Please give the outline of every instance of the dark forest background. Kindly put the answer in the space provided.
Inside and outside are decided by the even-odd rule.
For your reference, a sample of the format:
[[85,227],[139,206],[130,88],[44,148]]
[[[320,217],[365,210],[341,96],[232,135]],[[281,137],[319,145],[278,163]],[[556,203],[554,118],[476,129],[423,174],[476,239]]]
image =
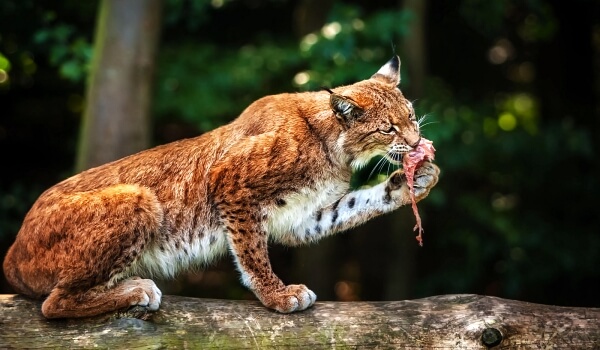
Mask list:
[[[152,83],[147,147],[201,134],[232,120],[252,101],[267,94],[308,90],[354,82],[369,77],[396,52],[402,57],[402,90],[415,104],[418,115],[428,115],[423,135],[434,141],[442,176],[436,189],[419,205],[425,228],[423,249],[414,240],[412,212],[407,207],[354,230],[303,248],[271,247],[271,256],[276,273],[286,282],[304,282],[323,300],[394,300],[455,293],[476,293],[557,305],[600,306],[600,211],[598,207],[600,193],[598,160],[600,121],[600,2],[589,0],[558,1],[524,0],[384,1],[292,0],[164,0],[157,25],[160,33]],[[73,174],[83,138],[90,136],[80,131],[86,108],[86,82],[91,71],[99,1],[49,1],[17,0],[0,2],[0,256],[4,256],[31,204],[44,189]],[[241,285],[229,257],[201,271],[181,275],[175,282],[160,282],[164,293],[220,298],[253,298]],[[12,292],[0,277],[0,293]]]

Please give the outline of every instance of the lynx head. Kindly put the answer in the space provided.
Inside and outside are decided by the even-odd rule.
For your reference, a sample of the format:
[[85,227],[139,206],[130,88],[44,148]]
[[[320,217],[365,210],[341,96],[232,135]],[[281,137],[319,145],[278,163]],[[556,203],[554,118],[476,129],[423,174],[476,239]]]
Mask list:
[[403,155],[416,147],[421,139],[419,127],[412,104],[403,95],[397,86],[400,82],[400,57],[395,56],[383,66],[369,79],[347,86],[339,87],[330,92],[330,106],[336,116],[345,129],[340,140],[343,151],[349,156],[352,167],[356,169],[366,165],[374,156],[383,156],[389,161],[395,164],[400,164]]

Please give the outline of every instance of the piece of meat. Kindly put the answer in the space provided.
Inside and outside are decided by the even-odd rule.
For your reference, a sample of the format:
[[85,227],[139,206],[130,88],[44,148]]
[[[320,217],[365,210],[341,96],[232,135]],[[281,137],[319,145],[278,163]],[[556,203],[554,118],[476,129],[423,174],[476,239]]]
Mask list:
[[416,148],[403,156],[403,167],[410,193],[412,204],[412,208],[416,219],[416,223],[414,230],[418,230],[418,234],[416,238],[420,246],[423,246],[422,234],[423,230],[421,221],[416,202],[414,191],[414,181],[415,171],[421,166],[424,161],[430,161],[434,159],[434,155],[435,149],[431,141],[421,137],[421,140]]

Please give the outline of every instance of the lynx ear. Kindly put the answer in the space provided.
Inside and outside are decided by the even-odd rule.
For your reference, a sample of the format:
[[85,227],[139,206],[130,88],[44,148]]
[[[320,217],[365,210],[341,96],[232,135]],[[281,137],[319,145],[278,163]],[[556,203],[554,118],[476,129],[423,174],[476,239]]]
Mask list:
[[342,119],[345,123],[355,119],[359,118],[364,112],[362,108],[357,105],[354,101],[347,97],[333,93],[331,93],[330,98],[330,105],[335,114],[338,119]]
[[393,86],[397,86],[400,82],[400,58],[396,55],[391,59],[375,73],[372,77],[372,79],[380,80],[393,85]]

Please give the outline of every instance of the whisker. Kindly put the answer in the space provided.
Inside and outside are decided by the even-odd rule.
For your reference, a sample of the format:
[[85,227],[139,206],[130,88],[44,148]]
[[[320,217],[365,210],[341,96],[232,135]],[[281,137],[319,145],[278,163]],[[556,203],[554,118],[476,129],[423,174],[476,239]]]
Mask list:
[[436,124],[440,122],[438,121],[432,121],[428,122],[420,126],[420,128],[422,128],[429,125],[434,124]]
[[429,118],[429,114],[426,114],[418,118],[417,123],[420,129],[428,125],[432,124],[439,123],[439,121],[430,121],[426,123],[425,122],[427,118],[428,116]]
[[390,173],[390,166],[392,165],[389,161],[388,164],[386,173],[386,177],[389,177]]
[[[390,173],[390,167],[395,166],[393,163],[389,162],[388,161],[386,172],[386,177],[389,177]],[[389,157],[395,159],[394,156],[394,155],[391,150],[387,153],[391,156]]]
[[379,165],[378,170],[378,174],[381,175],[383,174],[384,167],[388,161],[387,161],[384,156],[383,160],[385,161],[382,161]]
[[382,168],[384,164],[385,159],[383,156],[375,165],[369,175],[367,179],[367,183],[370,180],[372,175],[376,172],[378,168]]

